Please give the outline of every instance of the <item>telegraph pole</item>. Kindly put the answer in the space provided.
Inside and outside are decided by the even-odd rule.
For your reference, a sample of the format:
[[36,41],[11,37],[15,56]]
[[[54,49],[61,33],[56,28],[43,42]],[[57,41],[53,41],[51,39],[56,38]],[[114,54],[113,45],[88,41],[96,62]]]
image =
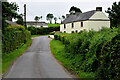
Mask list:
[[25,28],[27,28],[26,23],[26,4],[24,4],[24,24]]

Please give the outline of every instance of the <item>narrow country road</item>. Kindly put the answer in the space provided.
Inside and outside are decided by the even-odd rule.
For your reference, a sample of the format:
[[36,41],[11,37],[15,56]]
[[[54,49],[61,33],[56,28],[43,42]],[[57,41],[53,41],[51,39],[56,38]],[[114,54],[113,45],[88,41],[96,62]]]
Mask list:
[[71,77],[64,69],[56,60],[52,55],[50,50],[49,45],[50,39],[47,38],[47,36],[40,36],[42,37],[38,37],[34,38],[34,39],[30,48],[21,56],[17,59],[8,73],[5,77],[6,78],[71,78]]

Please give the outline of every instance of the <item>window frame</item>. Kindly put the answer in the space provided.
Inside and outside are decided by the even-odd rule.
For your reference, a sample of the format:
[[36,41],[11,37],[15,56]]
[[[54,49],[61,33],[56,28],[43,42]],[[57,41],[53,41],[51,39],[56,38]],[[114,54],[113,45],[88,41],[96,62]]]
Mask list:
[[83,22],[81,22],[81,27],[83,27]]
[[74,23],[72,23],[72,28],[74,28]]
[[66,29],[66,24],[64,24],[64,29]]
[[78,30],[75,30],[76,33],[78,33]]
[[71,33],[74,33],[74,31],[71,31]]

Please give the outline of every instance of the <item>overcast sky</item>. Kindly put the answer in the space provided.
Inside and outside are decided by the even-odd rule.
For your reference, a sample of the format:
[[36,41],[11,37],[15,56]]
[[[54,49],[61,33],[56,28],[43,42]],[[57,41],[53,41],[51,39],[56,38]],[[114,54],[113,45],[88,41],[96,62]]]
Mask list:
[[[34,21],[34,17],[37,16],[43,16],[42,22],[43,21],[47,22],[46,20],[46,16],[48,13],[52,13],[55,17],[62,17],[60,16],[65,15],[69,13],[69,11],[70,7],[74,6],[80,8],[82,12],[90,11],[91,10],[95,10],[97,6],[98,7],[102,7],[103,8],[103,12],[107,15],[109,14],[105,13],[105,10],[107,10],[107,8],[112,6],[113,2],[116,2],[114,1],[118,2],[120,0],[8,0],[8,2],[16,2],[18,5],[20,9],[19,8],[19,13],[24,13],[24,9],[23,7],[25,3],[27,7],[27,21]],[[59,20],[58,22],[60,22]]]

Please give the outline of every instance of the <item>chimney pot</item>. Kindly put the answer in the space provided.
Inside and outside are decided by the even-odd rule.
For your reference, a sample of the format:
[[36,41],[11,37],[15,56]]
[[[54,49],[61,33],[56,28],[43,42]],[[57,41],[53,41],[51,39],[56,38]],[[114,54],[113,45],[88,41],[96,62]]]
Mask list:
[[102,7],[96,7],[96,11],[102,11]]

